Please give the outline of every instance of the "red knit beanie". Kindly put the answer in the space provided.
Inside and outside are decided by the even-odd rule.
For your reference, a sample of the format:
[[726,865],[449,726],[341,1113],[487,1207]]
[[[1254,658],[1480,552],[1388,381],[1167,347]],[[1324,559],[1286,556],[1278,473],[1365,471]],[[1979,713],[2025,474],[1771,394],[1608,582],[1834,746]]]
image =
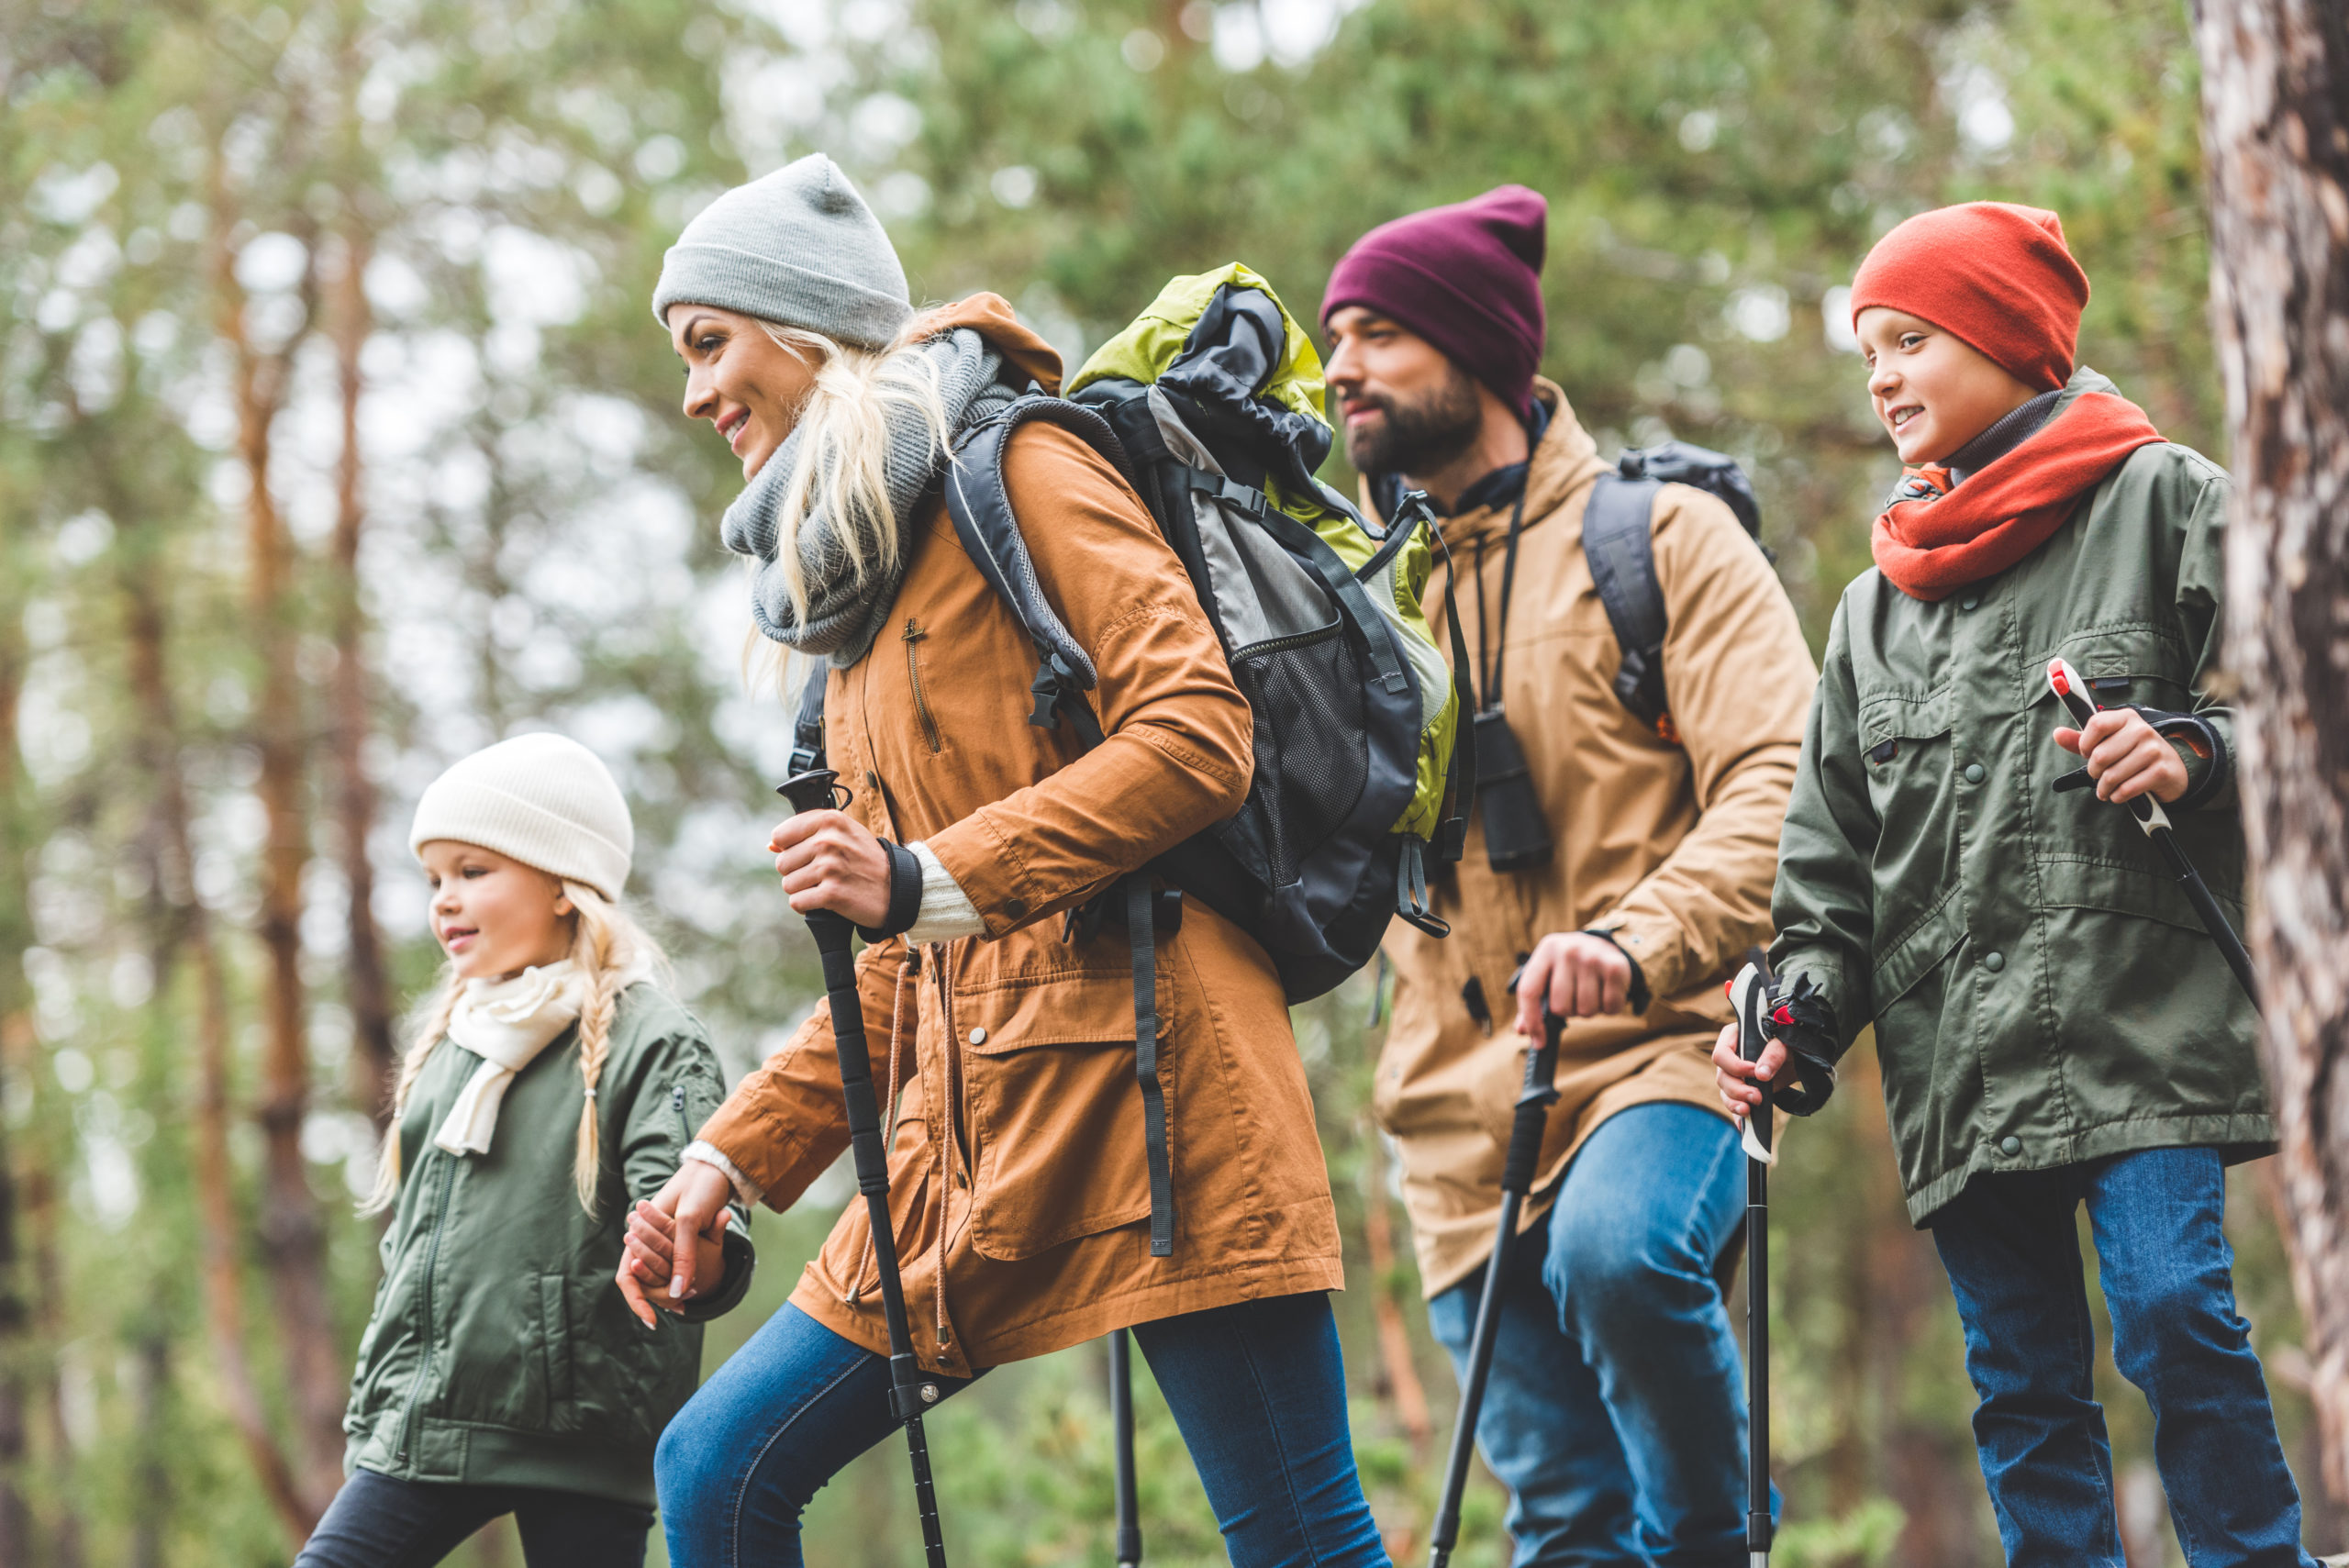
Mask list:
[[1932,210],[1907,219],[1880,239],[1859,267],[1850,303],[1854,325],[1862,310],[1881,306],[1904,312],[1947,329],[2025,383],[2047,391],[2064,387],[2073,373],[2080,317],[2090,293],[2087,278],[2066,248],[2059,217],[2054,212],[2005,203],[1977,202]]
[[1546,319],[1539,276],[1546,250],[1546,199],[1522,185],[1504,185],[1465,202],[1420,211],[1375,228],[1355,243],[1335,268],[1320,307],[1323,326],[1338,309],[1357,305],[1389,318],[1427,340],[1522,415],[1531,414],[1532,381],[1545,338]]

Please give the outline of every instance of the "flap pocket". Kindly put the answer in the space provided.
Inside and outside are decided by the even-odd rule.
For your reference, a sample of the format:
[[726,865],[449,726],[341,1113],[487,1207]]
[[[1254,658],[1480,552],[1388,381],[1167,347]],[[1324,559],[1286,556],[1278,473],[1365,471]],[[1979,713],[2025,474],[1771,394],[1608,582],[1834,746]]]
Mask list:
[[1878,1018],[1944,959],[1965,936],[1961,886],[1952,885],[1934,907],[1895,936],[1875,961],[1871,987],[1873,1006]]
[[[1032,1257],[1070,1241],[1141,1220],[1151,1212],[1143,1099],[1137,1075],[1131,973],[1066,971],[1049,980],[1032,979],[955,998],[955,1021],[963,1049],[973,1173],[973,1243],[983,1255],[1007,1262]],[[1169,952],[1162,949],[1158,972],[1159,1078],[1164,1092],[1170,1159],[1181,1170],[1179,1056],[1173,1039]]]
[[2037,659],[2027,673],[2030,706],[2054,700],[2043,673],[2050,659],[2060,654],[2079,672],[2099,706],[2110,707],[2133,703],[2176,710],[2191,707],[2192,654],[2170,629],[2148,625],[2124,625],[2078,632]]
[[1865,699],[1859,718],[1860,746],[1873,762],[1885,741],[1932,738],[1947,732],[1951,727],[1952,688],[1945,685],[1924,696],[1886,695]]
[[[1033,1047],[1121,1040],[1130,1049],[1137,1036],[1131,969],[1122,965],[1113,970],[1091,966],[1025,972],[1017,977],[974,984],[957,982],[953,995],[953,1017],[964,1051],[984,1056],[1001,1056]],[[1174,1011],[1171,947],[1160,946],[1154,991],[1161,1039],[1170,1031]]]

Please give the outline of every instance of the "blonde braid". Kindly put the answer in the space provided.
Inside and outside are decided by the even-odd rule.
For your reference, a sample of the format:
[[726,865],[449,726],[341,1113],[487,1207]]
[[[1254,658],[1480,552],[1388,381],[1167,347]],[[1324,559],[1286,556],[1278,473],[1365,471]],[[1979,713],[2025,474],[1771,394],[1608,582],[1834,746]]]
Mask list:
[[581,973],[588,977],[588,992],[579,1021],[578,1062],[584,1092],[574,1157],[574,1184],[583,1208],[592,1217],[596,1212],[596,1183],[601,1162],[596,1088],[608,1054],[611,1026],[616,1015],[618,994],[630,976],[627,972],[634,956],[631,929],[601,895],[581,884],[566,882],[563,889],[578,911],[572,958]]
[[440,1041],[445,1037],[463,986],[452,963],[444,964],[435,991],[417,1014],[419,1023],[401,1058],[393,1093],[391,1110],[382,1140],[374,1186],[359,1211],[364,1217],[386,1211],[396,1199],[401,1178],[400,1123],[415,1084]]

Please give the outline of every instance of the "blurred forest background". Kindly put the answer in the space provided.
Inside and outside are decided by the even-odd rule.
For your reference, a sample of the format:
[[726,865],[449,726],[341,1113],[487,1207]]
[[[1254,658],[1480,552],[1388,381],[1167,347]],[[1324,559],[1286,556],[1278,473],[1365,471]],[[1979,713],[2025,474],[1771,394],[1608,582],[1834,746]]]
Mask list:
[[[818,148],[848,165],[897,238],[918,298],[996,289],[1074,359],[1127,320],[1170,274],[1244,258],[1310,320],[1332,260],[1373,223],[1517,180],[1552,199],[1547,362],[1608,450],[1675,434],[1736,453],[1756,475],[1782,576],[1816,639],[1842,584],[1866,563],[1866,520],[1897,466],[1868,417],[1842,289],[1873,237],[1918,208],[1982,195],[2056,206],[2097,284],[2081,346],[2175,437],[2220,456],[2192,57],[2182,0],[0,0],[0,1562],[50,1567],[280,1563],[338,1482],[344,1378],[376,1277],[373,1226],[354,1218],[402,1010],[435,963],[404,831],[414,795],[452,757],[518,728],[561,728],[610,760],[639,813],[634,884],[737,1073],[785,1037],[819,995],[812,952],[760,853],[789,730],[783,708],[743,681],[744,594],[714,528],[740,478],[723,448],[678,417],[676,369],[645,307],[662,249],[718,190]],[[1952,1308],[1929,1242],[1905,1224],[1866,1052],[1833,1107],[1795,1140],[1773,1195],[1782,1562],[1954,1568],[1997,1562]],[[1367,1124],[1368,984],[1361,980],[1297,1015],[1344,1220],[1351,1287],[1340,1299],[1364,1475],[1398,1559],[1421,1553],[1454,1385],[1427,1335],[1388,1162]],[[1004,1372],[931,1421],[955,1561],[977,1566],[1109,1562],[1105,1358],[1088,1349]],[[2236,1173],[2238,1278],[2299,1473],[2315,1476],[2299,1332],[2262,1166]],[[861,1461],[814,1508],[809,1556],[828,1564],[901,1564],[916,1556],[901,1451]],[[1154,1563],[1220,1562],[1211,1518],[1163,1407],[1143,1396],[1145,1523]],[[2149,1457],[2149,1420],[2105,1363],[2132,1568],[2179,1562]],[[758,1296],[710,1336],[712,1366],[780,1300],[851,1187],[838,1179],[763,1229]],[[1501,1563],[1498,1490],[1479,1481],[1463,1564]],[[519,1563],[511,1536],[492,1530],[459,1555],[472,1568]],[[2310,1544],[2348,1545],[2338,1504],[2310,1496]]]

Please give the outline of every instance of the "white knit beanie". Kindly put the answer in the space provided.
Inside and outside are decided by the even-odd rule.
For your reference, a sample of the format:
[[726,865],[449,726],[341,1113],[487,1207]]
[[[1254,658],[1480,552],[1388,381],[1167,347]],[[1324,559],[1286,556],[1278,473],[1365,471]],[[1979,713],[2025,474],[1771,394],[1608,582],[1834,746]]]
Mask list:
[[617,902],[630,870],[634,830],[626,799],[601,759],[577,741],[552,733],[531,733],[503,740],[457,762],[427,788],[418,802],[410,836],[411,852],[436,840],[475,845],[590,888]]

